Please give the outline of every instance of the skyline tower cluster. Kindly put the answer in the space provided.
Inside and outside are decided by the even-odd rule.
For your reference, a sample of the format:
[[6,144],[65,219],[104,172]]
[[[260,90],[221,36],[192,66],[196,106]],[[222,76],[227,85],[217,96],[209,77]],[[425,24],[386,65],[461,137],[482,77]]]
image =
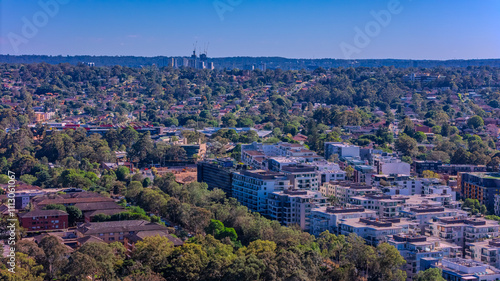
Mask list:
[[169,66],[176,68],[188,67],[196,69],[214,69],[214,63],[208,61],[208,57],[206,51],[199,56],[196,53],[196,49],[194,49],[192,54],[190,58],[184,57],[173,57],[170,59]]

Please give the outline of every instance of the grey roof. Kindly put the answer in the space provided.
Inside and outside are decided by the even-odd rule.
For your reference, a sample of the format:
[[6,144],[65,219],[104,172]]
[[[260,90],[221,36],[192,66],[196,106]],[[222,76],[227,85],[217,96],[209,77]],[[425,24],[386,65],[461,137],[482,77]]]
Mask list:
[[123,208],[119,209],[109,209],[101,210],[87,211],[89,212],[85,213],[85,216],[91,217],[99,214],[110,215],[118,214],[119,213],[124,212],[127,210]]
[[21,214],[19,214],[19,216],[20,218],[25,217],[32,217],[51,216],[56,216],[69,215],[65,212],[60,210],[53,209],[55,210],[36,210],[29,212]]
[[118,209],[123,209],[125,208],[121,206],[114,202],[89,202],[85,203],[78,203],[74,205],[76,207],[82,211],[82,212],[99,210]]

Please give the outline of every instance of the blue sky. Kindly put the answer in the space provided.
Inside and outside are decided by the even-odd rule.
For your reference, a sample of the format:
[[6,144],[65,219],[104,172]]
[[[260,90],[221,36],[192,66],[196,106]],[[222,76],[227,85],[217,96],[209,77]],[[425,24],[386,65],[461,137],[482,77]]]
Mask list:
[[[156,0],[151,1],[113,0],[0,0],[0,54],[86,55],[185,56],[191,54],[195,41],[200,51],[209,43],[208,55],[214,57],[239,56],[278,56],[292,58],[358,58],[449,59],[500,58],[500,0],[466,0],[442,1],[420,0],[344,0],[340,1],[306,0],[221,0],[194,1]],[[390,20],[382,21],[383,25],[374,18],[373,14],[390,15]],[[49,3],[49,9],[44,9],[40,3]]]

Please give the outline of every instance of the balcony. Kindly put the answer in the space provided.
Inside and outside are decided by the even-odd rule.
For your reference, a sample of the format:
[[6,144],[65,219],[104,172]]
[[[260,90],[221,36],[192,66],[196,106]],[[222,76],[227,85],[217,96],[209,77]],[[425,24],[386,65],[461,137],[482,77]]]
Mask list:
[[481,257],[481,261],[487,263],[495,263],[497,262],[497,258],[496,256],[494,257],[482,255]]

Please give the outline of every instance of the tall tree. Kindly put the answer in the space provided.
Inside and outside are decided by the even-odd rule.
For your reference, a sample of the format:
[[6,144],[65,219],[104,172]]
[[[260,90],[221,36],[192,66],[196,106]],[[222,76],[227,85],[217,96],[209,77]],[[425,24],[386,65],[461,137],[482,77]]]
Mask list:
[[52,279],[57,277],[61,275],[61,271],[67,263],[66,255],[67,257],[68,250],[66,246],[60,243],[58,239],[54,236],[49,235],[43,238],[39,244],[44,253],[44,257],[43,264],[44,262],[44,267],[47,271],[48,276]]
[[408,156],[412,157],[416,156],[418,152],[417,145],[418,145],[416,140],[409,136],[405,134],[401,134],[395,142],[395,148],[406,156]]
[[442,273],[440,269],[438,268],[430,268],[426,270],[418,272],[416,276],[412,279],[414,280],[417,281],[444,281],[446,280],[442,277]]
[[142,241],[136,243],[135,248],[132,254],[133,259],[140,262],[144,265],[151,267],[155,272],[161,272],[166,269],[168,263],[168,259],[173,252],[174,247],[168,238],[164,237],[156,236],[151,237],[147,237]]

